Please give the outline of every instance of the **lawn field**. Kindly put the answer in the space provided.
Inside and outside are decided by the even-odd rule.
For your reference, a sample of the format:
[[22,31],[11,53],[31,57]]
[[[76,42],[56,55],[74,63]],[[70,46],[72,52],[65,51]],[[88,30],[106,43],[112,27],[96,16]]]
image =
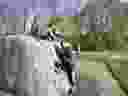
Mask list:
[[[107,66],[106,68],[106,63],[108,63],[112,68],[116,76],[119,77],[125,88],[126,87],[127,89],[128,85],[128,81],[127,83],[128,78],[126,74],[128,66],[127,64],[128,62],[127,57],[128,59],[126,52],[120,52],[122,53],[116,52],[109,52],[105,51],[107,52],[81,52],[80,57],[80,79],[82,82],[94,80],[97,81],[102,81],[100,80],[104,81],[103,80],[107,82],[108,81],[112,82],[111,83],[112,95],[108,95],[111,96],[127,96],[128,94],[125,94],[119,86],[118,81],[113,78],[111,74],[111,72],[109,72]],[[83,91],[85,90],[83,89],[82,89]],[[102,84],[101,85],[102,87]]]

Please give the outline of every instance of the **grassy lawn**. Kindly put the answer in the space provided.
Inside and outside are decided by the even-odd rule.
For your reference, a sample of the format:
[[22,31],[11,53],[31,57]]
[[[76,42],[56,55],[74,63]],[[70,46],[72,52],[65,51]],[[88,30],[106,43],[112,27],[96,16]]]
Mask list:
[[[87,70],[88,70],[87,72],[88,73],[90,73],[88,74],[92,73],[92,69],[94,68],[93,72],[94,70],[95,71],[99,72],[98,71],[102,72],[106,72],[104,71],[108,69],[104,68],[106,67],[104,63],[106,62],[110,64],[114,71],[115,70],[119,70],[122,72],[124,72],[119,69],[121,69],[121,68],[125,69],[125,72],[127,67],[128,67],[128,59],[127,59],[128,57],[127,52],[113,52],[105,51],[107,52],[103,51],[105,52],[81,52],[80,55],[81,69],[81,73],[86,73],[86,72],[83,72]],[[99,74],[97,74],[94,72],[96,76],[97,75]],[[99,69],[101,70],[98,70]],[[91,72],[89,72],[88,72],[89,71]]]
[[[102,53],[98,53],[94,52],[93,53],[89,52],[83,53],[85,52],[81,53],[80,60],[80,65],[81,63],[80,68],[80,78],[83,79],[93,79],[102,80],[103,79],[104,80],[105,79],[104,74],[106,71],[105,65],[103,61],[104,58],[102,58],[104,57],[100,55],[104,55]],[[98,57],[99,54],[99,59]],[[102,60],[97,60],[100,59]],[[87,78],[86,76],[87,74]]]
[[119,84],[115,81],[111,75],[111,74],[108,70],[105,64],[107,62],[109,63],[113,70],[116,75],[121,79],[121,83],[123,83],[124,87],[128,88],[128,78],[126,74],[128,71],[127,72],[128,65],[128,61],[127,59],[128,57],[126,52],[109,52],[105,51],[107,52],[81,52],[80,61],[80,79],[83,80],[111,80],[112,82],[112,93],[113,95],[111,96],[126,96],[123,91],[119,88]]

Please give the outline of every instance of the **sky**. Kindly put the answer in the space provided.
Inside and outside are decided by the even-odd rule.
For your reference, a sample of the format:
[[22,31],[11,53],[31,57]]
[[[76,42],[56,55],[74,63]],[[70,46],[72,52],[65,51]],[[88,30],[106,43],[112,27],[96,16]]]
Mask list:
[[[95,2],[99,0],[88,0],[90,1],[86,0],[0,0],[0,17],[1,15],[14,16],[12,15],[17,16],[32,15],[31,10],[35,10],[36,11],[38,10],[37,14],[44,16],[57,16],[55,15],[60,16],[70,16],[74,15],[79,14],[80,5],[81,3],[81,7],[84,6],[85,3],[90,2]],[[128,2],[127,0],[120,0],[120,2]]]
[[21,16],[33,14],[31,12],[31,10],[39,11],[37,13],[43,16],[57,15],[61,15],[65,16],[69,15],[71,16],[75,14],[76,14],[76,10],[79,8],[80,4],[79,0],[0,0],[0,12],[1,10],[5,12],[1,13],[0,14],[1,15],[5,15],[5,14],[9,16],[10,15],[12,15]]

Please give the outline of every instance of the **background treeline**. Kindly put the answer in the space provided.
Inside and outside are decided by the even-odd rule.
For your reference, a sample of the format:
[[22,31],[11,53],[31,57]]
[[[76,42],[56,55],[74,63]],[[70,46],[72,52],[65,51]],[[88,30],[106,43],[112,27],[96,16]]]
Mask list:
[[85,35],[80,34],[80,17],[78,16],[55,16],[50,19],[52,20],[48,20],[53,24],[56,24],[56,26],[58,29],[58,31],[66,33],[65,34],[65,40],[68,40],[72,42],[73,44],[80,43],[80,47],[81,51],[95,51],[112,50],[123,50],[128,48],[127,41],[128,43],[128,17],[126,16],[112,16],[112,31],[110,32],[89,32]]
[[127,46],[128,40],[128,26],[127,21],[128,23],[128,17],[126,16],[113,16],[112,19],[112,32],[89,32],[85,35],[81,35],[80,38],[80,45],[81,51],[96,51],[111,50],[119,50],[123,49],[123,50],[128,48],[128,44]]

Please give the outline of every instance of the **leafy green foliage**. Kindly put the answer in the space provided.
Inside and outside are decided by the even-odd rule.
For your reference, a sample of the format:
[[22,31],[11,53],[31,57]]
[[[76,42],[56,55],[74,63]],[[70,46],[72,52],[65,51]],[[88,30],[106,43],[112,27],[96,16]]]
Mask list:
[[[84,36],[81,35],[80,39],[81,51],[96,51],[111,50],[119,50],[123,49],[123,50],[128,48],[127,41],[128,43],[128,29],[127,25],[128,27],[127,20],[128,18],[126,16],[120,17],[122,16],[116,16],[112,17],[112,32],[89,32]],[[126,22],[123,22],[124,21]]]

